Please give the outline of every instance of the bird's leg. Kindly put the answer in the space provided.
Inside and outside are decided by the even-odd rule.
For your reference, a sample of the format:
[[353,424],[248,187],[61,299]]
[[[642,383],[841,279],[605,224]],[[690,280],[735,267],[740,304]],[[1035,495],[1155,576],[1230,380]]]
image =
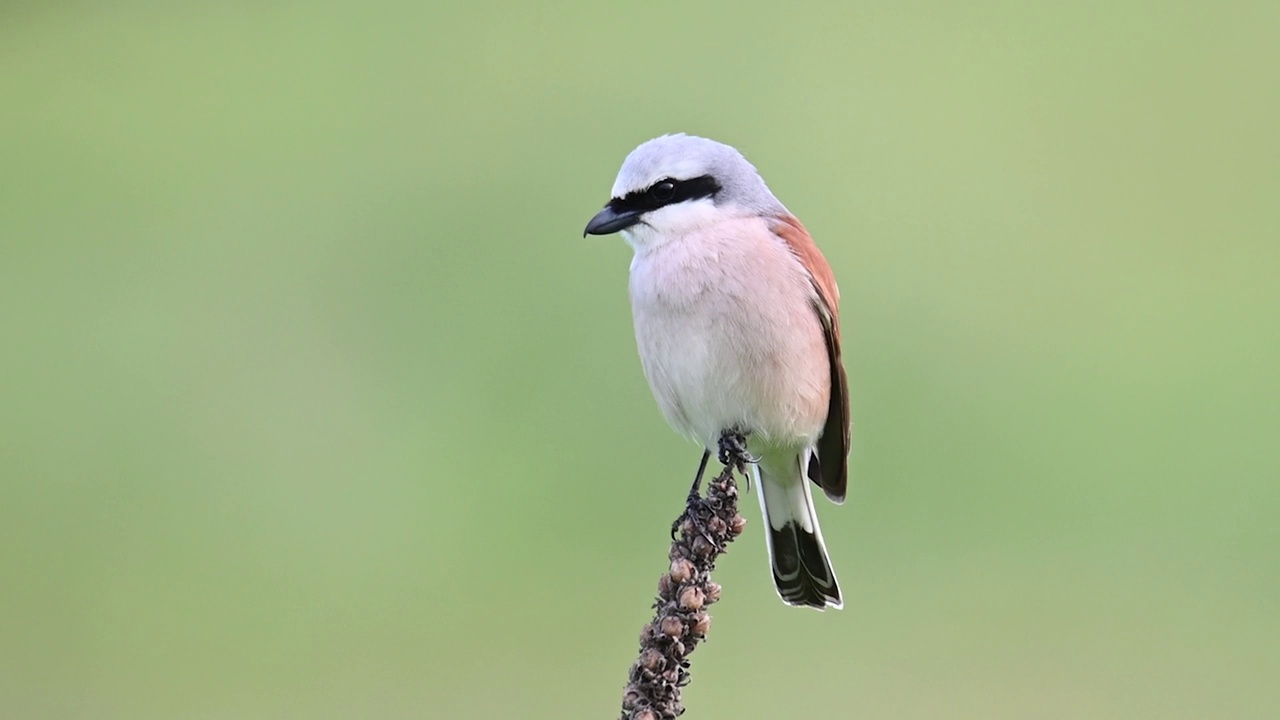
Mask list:
[[700,497],[700,485],[710,457],[710,450],[704,450],[697,472],[688,496],[691,501]]
[[[693,529],[714,545],[718,544],[707,530],[706,523],[714,514],[700,494],[701,481],[710,457],[710,450],[705,450],[692,486],[687,497],[685,509],[672,525],[671,534],[674,541],[677,530],[688,520]],[[746,464],[757,462],[749,453],[746,443],[746,433],[737,429],[723,431],[718,444],[718,459],[725,468],[724,474],[730,474],[735,470],[742,474],[749,481],[749,475],[746,470]]]
[[697,513],[693,510],[701,503],[700,490],[701,482],[711,454],[710,450],[704,450],[697,472],[687,497],[685,510],[671,525],[671,536],[674,541],[678,527],[687,517],[697,517]]

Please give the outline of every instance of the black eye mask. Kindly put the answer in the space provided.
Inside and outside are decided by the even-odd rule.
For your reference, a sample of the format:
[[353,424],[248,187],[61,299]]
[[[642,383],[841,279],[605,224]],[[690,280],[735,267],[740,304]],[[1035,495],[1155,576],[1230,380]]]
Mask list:
[[685,180],[667,178],[660,180],[645,190],[634,191],[621,198],[612,198],[607,206],[618,213],[641,213],[651,211],[672,204],[714,196],[722,188],[710,174]]

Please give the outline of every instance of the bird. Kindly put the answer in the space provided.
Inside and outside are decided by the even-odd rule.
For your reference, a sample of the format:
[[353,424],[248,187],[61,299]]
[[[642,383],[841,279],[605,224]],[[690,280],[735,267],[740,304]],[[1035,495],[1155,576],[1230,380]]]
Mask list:
[[842,358],[838,310],[839,292],[833,272],[802,222],[777,199],[754,166],[734,147],[707,138],[678,133],[646,140],[627,155],[617,175],[608,202],[586,225],[583,236],[620,234],[633,251],[629,287],[636,342],[644,374],[664,418],[676,431],[704,445],[702,465],[727,432],[744,435],[753,462],[749,465],[767,528],[765,534],[775,589],[785,604],[819,609],[843,607],[842,596],[819,525],[810,482],[839,505],[846,497],[850,435],[848,385]]

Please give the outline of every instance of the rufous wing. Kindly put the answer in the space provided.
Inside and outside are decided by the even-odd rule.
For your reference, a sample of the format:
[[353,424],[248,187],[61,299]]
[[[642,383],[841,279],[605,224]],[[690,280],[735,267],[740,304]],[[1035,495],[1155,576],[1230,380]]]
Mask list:
[[774,233],[783,240],[808,272],[816,293],[814,310],[823,327],[830,368],[831,386],[828,413],[823,431],[817,443],[817,469],[811,464],[807,469],[809,477],[822,488],[827,497],[839,504],[846,497],[850,435],[850,423],[847,379],[841,356],[841,343],[838,310],[839,293],[833,272],[802,223],[792,215],[786,214],[776,217],[773,226]]

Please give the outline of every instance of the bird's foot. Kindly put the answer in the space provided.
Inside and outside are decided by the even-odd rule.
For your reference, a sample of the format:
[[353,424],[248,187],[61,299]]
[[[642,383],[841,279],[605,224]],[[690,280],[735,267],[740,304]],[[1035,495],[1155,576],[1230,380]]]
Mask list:
[[747,484],[746,491],[750,493],[750,475],[747,471],[746,465],[758,463],[759,459],[750,454],[747,444],[747,433],[735,429],[723,432],[719,441],[718,460],[727,468],[731,468],[742,474]]
[[678,530],[686,519],[699,517],[700,513],[696,510],[701,510],[704,503],[700,496],[700,486],[710,455],[710,450],[704,450],[697,472],[687,497],[685,511],[671,524],[671,537],[674,542]]
[[[721,545],[714,538],[714,533],[709,531],[708,524],[716,514],[716,509],[700,493],[700,485],[710,452],[705,451],[696,477],[687,497],[685,509],[671,525],[671,536],[674,541],[677,532],[683,530],[690,535],[700,535],[715,547]],[[748,451],[746,439],[747,433],[736,429],[724,431],[718,444],[718,459],[725,468],[721,478],[736,471],[742,474],[747,484],[747,491],[750,492],[750,475],[747,471],[746,465],[758,462]]]
[[708,505],[707,500],[701,497],[695,488],[687,496],[685,508],[672,524],[671,529],[671,536],[674,541],[677,532],[682,530],[690,536],[699,535],[714,545],[718,545],[708,530],[708,521],[712,514],[712,508]]

